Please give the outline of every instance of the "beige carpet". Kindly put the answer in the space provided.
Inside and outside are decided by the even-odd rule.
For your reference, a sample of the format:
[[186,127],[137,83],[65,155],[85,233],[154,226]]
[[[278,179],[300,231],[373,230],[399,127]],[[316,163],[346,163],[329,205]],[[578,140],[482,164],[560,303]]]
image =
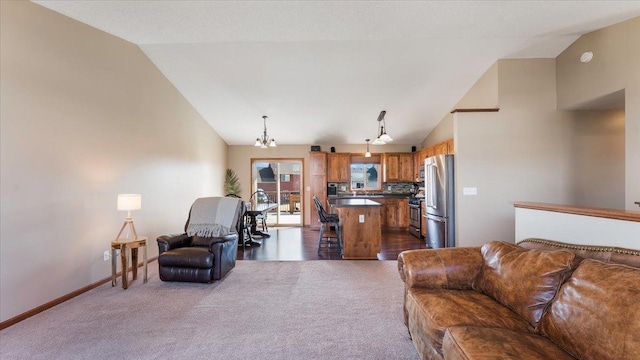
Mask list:
[[145,285],[138,279],[126,290],[106,284],[0,332],[0,359],[418,359],[402,321],[402,304],[403,284],[398,275],[395,261],[327,261],[279,262],[239,261],[236,267],[223,281],[212,284],[164,283],[157,278],[157,263],[151,263],[149,282]]

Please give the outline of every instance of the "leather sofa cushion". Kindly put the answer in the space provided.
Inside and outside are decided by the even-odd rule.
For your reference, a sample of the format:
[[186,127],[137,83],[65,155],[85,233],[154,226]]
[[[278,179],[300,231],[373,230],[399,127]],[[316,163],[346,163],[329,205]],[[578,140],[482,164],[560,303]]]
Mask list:
[[418,336],[422,337],[419,341],[426,343],[440,354],[442,347],[442,340],[446,329],[452,326],[465,325],[487,327],[499,327],[518,331],[529,332],[533,330],[525,320],[484,294],[471,290],[456,290],[413,288],[407,292],[408,299],[406,303],[409,311],[409,326],[413,337]]
[[561,288],[558,297],[554,300],[540,323],[539,331],[576,357],[584,359],[640,359],[640,269],[624,265],[602,262],[590,259],[585,259]]
[[198,268],[213,268],[214,256],[208,249],[208,247],[186,247],[174,249],[164,252],[158,256],[158,262],[160,266],[171,267]]
[[491,359],[536,360],[542,359],[569,360],[575,359],[545,337],[532,333],[525,333],[499,328],[487,328],[467,326],[460,326],[447,329],[443,341],[443,354],[445,359],[450,360]]
[[533,327],[537,326],[546,307],[556,294],[564,280],[570,275],[580,259],[574,253],[562,250],[552,251],[527,250],[513,244],[495,241],[485,244],[481,249],[484,261],[481,270],[473,284],[473,288],[489,296],[518,314],[528,321]]

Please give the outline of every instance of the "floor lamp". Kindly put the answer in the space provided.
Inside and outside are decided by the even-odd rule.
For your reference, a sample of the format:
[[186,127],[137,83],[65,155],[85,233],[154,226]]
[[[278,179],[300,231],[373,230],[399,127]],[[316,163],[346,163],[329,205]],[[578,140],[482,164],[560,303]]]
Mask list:
[[136,233],[133,220],[131,216],[131,211],[141,209],[141,194],[119,194],[117,200],[117,210],[122,211],[127,211],[128,213],[126,218],[115,240],[119,240],[122,233],[128,226],[129,229],[129,233],[133,234],[133,240],[137,239],[137,233]]

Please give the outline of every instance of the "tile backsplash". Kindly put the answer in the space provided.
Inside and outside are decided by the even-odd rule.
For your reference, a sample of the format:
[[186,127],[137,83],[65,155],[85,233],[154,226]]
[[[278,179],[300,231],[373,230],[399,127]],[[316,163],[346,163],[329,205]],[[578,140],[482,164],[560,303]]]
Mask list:
[[[390,182],[382,184],[382,190],[370,191],[372,193],[397,194],[410,194],[413,189],[413,183],[409,182]],[[329,183],[337,186],[339,194],[346,194],[350,193],[349,183]]]

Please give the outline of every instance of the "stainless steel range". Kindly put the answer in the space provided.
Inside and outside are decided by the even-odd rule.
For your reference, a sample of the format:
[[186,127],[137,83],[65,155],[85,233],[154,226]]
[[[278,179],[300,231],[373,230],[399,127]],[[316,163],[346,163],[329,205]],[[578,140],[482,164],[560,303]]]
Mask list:
[[410,234],[418,238],[421,238],[421,226],[422,222],[421,205],[421,201],[422,199],[414,197],[410,197],[409,200],[409,230]]

